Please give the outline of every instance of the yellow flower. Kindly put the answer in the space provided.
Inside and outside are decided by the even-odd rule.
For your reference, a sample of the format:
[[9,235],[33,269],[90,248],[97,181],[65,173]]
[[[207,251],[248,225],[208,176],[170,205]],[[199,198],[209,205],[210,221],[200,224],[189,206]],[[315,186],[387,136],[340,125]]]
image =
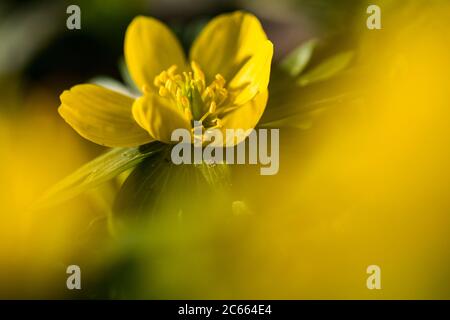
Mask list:
[[267,87],[269,82],[273,45],[267,38],[257,18],[250,14],[241,12],[217,16],[204,28],[191,47],[188,60],[185,56],[181,46],[175,36],[164,24],[153,18],[140,16],[135,18],[127,29],[124,46],[126,63],[133,80],[143,95],[137,98],[127,96],[93,84],[84,84],[75,86],[61,95],[60,115],[83,137],[98,144],[114,147],[137,146],[156,140],[169,143],[172,131],[178,128],[193,129],[193,120],[201,120],[204,129],[218,128],[223,131],[227,129],[250,129],[256,126],[265,108],[268,97]]

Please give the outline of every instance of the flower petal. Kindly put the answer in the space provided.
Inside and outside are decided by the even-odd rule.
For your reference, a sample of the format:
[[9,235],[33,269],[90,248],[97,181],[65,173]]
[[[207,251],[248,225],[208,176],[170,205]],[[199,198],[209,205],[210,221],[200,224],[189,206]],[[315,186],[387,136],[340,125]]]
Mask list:
[[232,78],[235,74],[245,63],[249,59],[260,50],[267,39],[266,35],[258,19],[251,14],[238,11],[230,14],[223,14],[213,19],[208,23],[194,42],[190,52],[190,56],[191,60],[196,61],[205,72],[208,80],[212,80],[215,75],[219,73],[228,80]]
[[167,143],[171,143],[171,134],[175,129],[182,128],[189,130],[191,129],[190,120],[168,99],[152,93],[148,93],[137,99],[133,105],[132,111],[134,118],[139,125],[146,130],[157,140]]
[[[259,121],[265,109],[268,99],[268,90],[264,90],[263,92],[259,93],[250,101],[241,106],[237,107],[233,110],[228,112],[221,120],[223,130],[230,129],[238,130],[239,129],[247,130],[255,128]],[[228,141],[227,142],[228,145],[232,145],[237,144],[244,140],[246,136],[244,136],[232,142]],[[226,136],[224,131],[223,133],[225,137]]]
[[245,64],[237,73],[230,82],[228,86],[229,90],[236,93],[233,103],[236,105],[241,105],[250,101],[259,93],[267,90],[270,77],[271,63],[273,52],[273,44],[268,40],[266,40],[257,53],[249,60]]
[[149,17],[137,16],[131,23],[126,31],[125,42],[125,58],[127,66],[132,78],[141,91],[144,84],[152,87],[155,76],[175,64],[181,69],[184,69],[186,62],[182,47],[176,37],[170,29],[158,20]]
[[87,139],[98,144],[113,147],[138,146],[153,141],[152,137],[135,122],[132,116],[131,109],[133,103],[133,99],[108,89],[92,84],[85,84],[75,86],[70,89],[63,92],[60,97],[61,105],[58,110],[60,114],[68,124],[82,136]]

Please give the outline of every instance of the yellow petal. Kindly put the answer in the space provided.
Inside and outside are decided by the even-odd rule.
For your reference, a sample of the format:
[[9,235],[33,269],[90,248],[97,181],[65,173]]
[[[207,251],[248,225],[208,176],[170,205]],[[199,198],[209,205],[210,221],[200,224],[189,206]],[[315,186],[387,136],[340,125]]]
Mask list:
[[[255,128],[259,121],[265,109],[267,103],[268,97],[268,90],[266,90],[260,93],[259,93],[250,101],[245,104],[235,108],[235,109],[227,113],[221,120],[223,130],[230,129],[234,129],[236,130],[241,129],[246,130]],[[237,144],[244,140],[246,136],[244,136],[230,144],[230,142],[226,142],[230,145]],[[223,133],[225,137],[225,130]]]
[[60,114],[68,124],[82,136],[87,139],[98,144],[113,147],[137,146],[155,140],[134,121],[131,110],[134,99],[108,89],[92,84],[84,84],[75,86],[70,89],[63,92],[60,97],[61,105],[58,110]]
[[227,79],[231,79],[234,75],[253,55],[259,51],[267,39],[266,35],[258,19],[251,14],[238,11],[230,14],[223,14],[213,19],[208,23],[194,42],[190,52],[190,56],[191,60],[196,61],[205,72],[208,80],[212,80],[215,75],[219,73]]
[[130,75],[138,87],[141,91],[144,85],[152,87],[155,76],[175,64],[182,70],[185,66],[185,58],[182,47],[173,33],[169,28],[159,21],[153,18],[140,16],[134,19],[129,26],[126,32],[125,41],[125,58]]
[[260,92],[267,90],[270,77],[271,63],[273,52],[273,44],[268,40],[266,40],[257,53],[249,60],[245,64],[237,73],[228,85],[229,92],[236,93],[233,103],[237,105],[245,104],[250,101]]
[[137,99],[133,105],[132,111],[134,118],[139,125],[146,130],[157,140],[167,143],[171,143],[171,134],[175,129],[182,128],[190,130],[191,126],[188,117],[183,114],[181,110],[174,106],[172,102],[167,98],[162,97],[156,94],[149,93]]

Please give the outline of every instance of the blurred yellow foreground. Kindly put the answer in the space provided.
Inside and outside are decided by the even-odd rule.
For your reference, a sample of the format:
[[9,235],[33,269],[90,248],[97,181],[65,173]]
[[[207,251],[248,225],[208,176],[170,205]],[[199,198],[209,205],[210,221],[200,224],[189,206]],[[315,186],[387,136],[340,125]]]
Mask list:
[[[218,220],[190,222],[182,227],[163,220],[164,215],[135,242],[112,237],[100,246],[95,237],[84,238],[84,233],[94,222],[107,216],[108,206],[86,195],[52,209],[32,213],[26,208],[46,189],[94,156],[89,144],[72,132],[56,112],[57,98],[35,89],[22,100],[21,112],[0,114],[0,297],[64,297],[72,295],[65,288],[65,267],[77,263],[97,286],[114,284],[107,294],[111,297],[168,298],[319,299],[450,299],[450,58],[449,26],[450,7],[448,2],[433,1],[423,6],[404,6],[383,2],[382,31],[368,31],[362,15],[355,69],[358,76],[339,85],[365,93],[352,104],[331,106],[305,131],[281,131],[280,173],[273,177],[259,176],[257,170],[237,170],[235,192],[249,207],[244,213]],[[133,256],[132,278],[126,278],[125,284],[105,276],[124,257]],[[366,268],[374,264],[381,267],[381,290],[368,290]],[[87,247],[99,247],[95,253],[82,254]],[[79,295],[90,291],[86,283]],[[96,284],[96,277],[107,280]]]

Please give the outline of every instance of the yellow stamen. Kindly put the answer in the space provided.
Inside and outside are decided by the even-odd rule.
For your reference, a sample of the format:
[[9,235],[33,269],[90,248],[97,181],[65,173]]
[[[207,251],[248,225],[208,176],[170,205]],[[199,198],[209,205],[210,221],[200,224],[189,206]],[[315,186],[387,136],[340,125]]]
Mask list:
[[212,101],[210,105],[209,111],[207,111],[211,114],[213,114],[216,110],[216,102],[214,101]]
[[159,95],[163,97],[167,97],[169,93],[169,92],[166,87],[161,86],[159,89]]
[[143,85],[142,88],[142,92],[145,93],[149,93],[149,87],[147,85]]
[[182,103],[183,107],[188,108],[190,107],[190,103],[188,98],[186,96],[182,96],[180,100],[181,100],[181,105]]
[[[215,115],[218,108],[223,108],[229,92],[225,86],[226,82],[222,75],[216,74],[213,81],[207,86],[205,82],[205,76],[199,65],[195,61],[191,61],[191,71],[177,72],[178,67],[173,65],[156,76],[153,83],[158,89],[159,95],[173,100],[175,105],[181,109],[189,120],[205,121],[209,117],[211,117],[207,122],[210,126],[213,122],[217,124],[220,120],[216,118],[211,121],[212,115]],[[148,93],[148,88],[144,88],[143,91]]]

